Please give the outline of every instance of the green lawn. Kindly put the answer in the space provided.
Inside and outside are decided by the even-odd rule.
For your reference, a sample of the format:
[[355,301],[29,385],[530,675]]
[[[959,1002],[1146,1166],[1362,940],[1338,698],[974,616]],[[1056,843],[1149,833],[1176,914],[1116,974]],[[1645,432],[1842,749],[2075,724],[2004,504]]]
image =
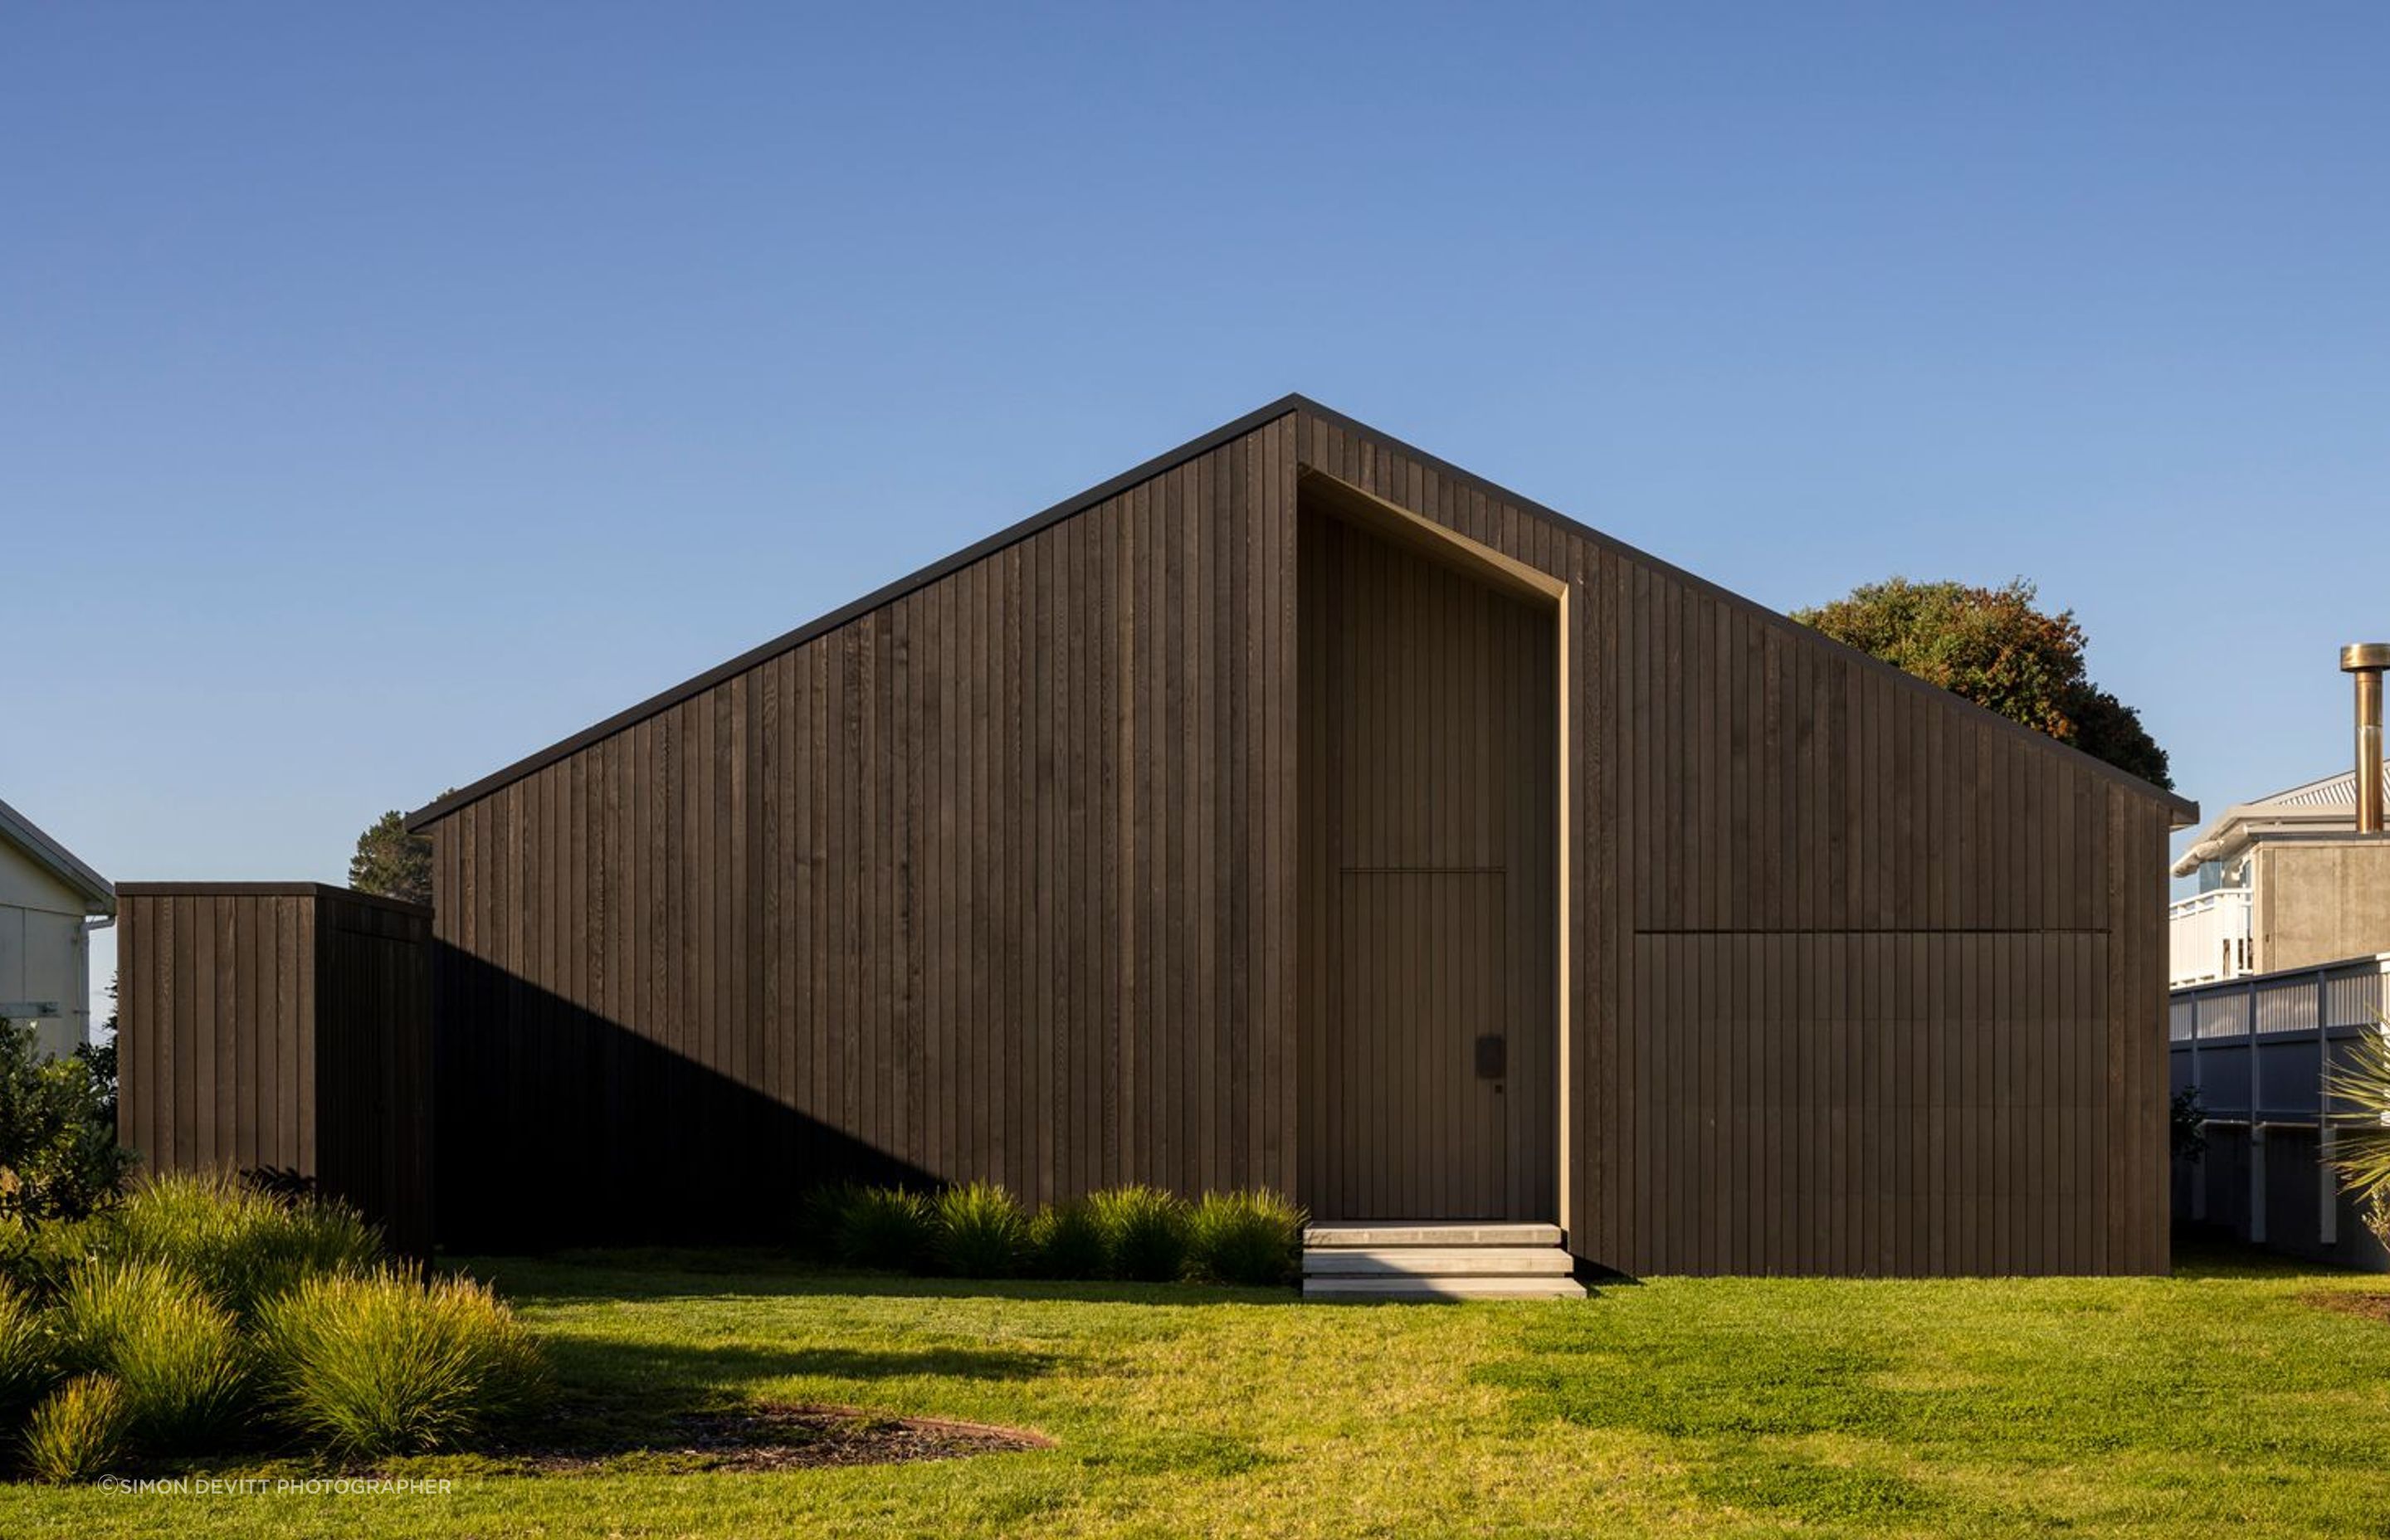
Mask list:
[[2390,1280],[2212,1265],[2167,1279],[1929,1282],[1665,1280],[1606,1289],[1584,1303],[1304,1307],[1286,1295],[1172,1288],[932,1282],[814,1272],[744,1254],[616,1255],[480,1264],[551,1340],[570,1416],[624,1418],[739,1398],[832,1402],[1037,1428],[1059,1448],[920,1465],[738,1475],[671,1473],[634,1459],[595,1476],[535,1478],[494,1474],[472,1460],[410,1461],[403,1473],[453,1478],[446,1496],[132,1495],[17,1487],[0,1491],[0,1534],[317,1535],[1365,1535],[1630,1534],[2207,1534],[2390,1535],[2390,1324],[2314,1303],[2316,1295],[2390,1294]]

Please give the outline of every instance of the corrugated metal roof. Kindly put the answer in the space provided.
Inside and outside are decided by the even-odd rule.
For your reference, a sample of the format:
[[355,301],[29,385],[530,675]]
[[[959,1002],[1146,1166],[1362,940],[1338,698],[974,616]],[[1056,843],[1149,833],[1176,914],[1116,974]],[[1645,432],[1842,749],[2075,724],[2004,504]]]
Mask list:
[[[2294,807],[2354,806],[2354,767],[2347,771],[2261,798],[2250,805],[2265,807]],[[2390,795],[2390,761],[2384,761],[2384,775],[2385,795]]]

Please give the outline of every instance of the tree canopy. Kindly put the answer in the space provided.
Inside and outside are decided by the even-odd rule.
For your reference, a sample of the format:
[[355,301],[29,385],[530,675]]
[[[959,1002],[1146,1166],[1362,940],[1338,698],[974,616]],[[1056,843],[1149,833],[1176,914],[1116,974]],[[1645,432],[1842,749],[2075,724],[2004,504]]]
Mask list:
[[2170,790],[2168,756],[2145,729],[2136,710],[2096,686],[2088,676],[2085,633],[2071,610],[2049,613],[2036,607],[2037,587],[2022,578],[1995,588],[1895,578],[1857,587],[1841,600],[1792,613],[1793,620]]
[[423,905],[432,903],[431,868],[431,842],[428,837],[407,832],[402,813],[394,809],[382,815],[359,836],[349,867],[349,886],[357,891]]

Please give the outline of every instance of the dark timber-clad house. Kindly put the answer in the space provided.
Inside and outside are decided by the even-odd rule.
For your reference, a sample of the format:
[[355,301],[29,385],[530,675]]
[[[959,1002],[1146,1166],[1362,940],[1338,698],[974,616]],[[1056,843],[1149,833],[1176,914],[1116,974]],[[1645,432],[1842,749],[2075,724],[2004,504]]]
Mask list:
[[2150,1272],[2167,1266],[2165,843],[2192,806],[1302,398],[1291,396],[450,795],[411,817],[436,843],[437,1225],[464,1246],[758,1231],[779,1223],[802,1188],[833,1175],[994,1179],[1041,1200],[1122,1182],[1286,1190],[1323,1220],[1557,1221],[1579,1258],[1630,1273]]

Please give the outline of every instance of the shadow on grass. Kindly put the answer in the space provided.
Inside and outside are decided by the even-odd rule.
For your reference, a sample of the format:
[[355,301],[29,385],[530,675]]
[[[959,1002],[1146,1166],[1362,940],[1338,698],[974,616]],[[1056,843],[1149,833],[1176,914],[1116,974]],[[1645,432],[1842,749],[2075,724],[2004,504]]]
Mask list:
[[687,1297],[793,1297],[1037,1301],[1191,1306],[1228,1303],[1276,1305],[1301,1303],[1296,1289],[1019,1278],[978,1279],[866,1272],[809,1263],[773,1249],[643,1249],[582,1250],[525,1256],[443,1256],[442,1262],[490,1281],[518,1302],[559,1302],[598,1298],[645,1301]]
[[2354,1279],[2385,1276],[2325,1261],[2295,1257],[2214,1235],[2177,1234],[2171,1249],[2172,1274],[2176,1278],[2288,1279],[2307,1276]]
[[759,1381],[790,1378],[823,1378],[857,1382],[929,1378],[1018,1381],[1053,1373],[1063,1362],[1057,1354],[1019,1349],[945,1346],[913,1348],[788,1347],[672,1342],[577,1335],[554,1338],[546,1344],[564,1383],[595,1392],[623,1389],[667,1397],[677,1394],[696,1402]]

